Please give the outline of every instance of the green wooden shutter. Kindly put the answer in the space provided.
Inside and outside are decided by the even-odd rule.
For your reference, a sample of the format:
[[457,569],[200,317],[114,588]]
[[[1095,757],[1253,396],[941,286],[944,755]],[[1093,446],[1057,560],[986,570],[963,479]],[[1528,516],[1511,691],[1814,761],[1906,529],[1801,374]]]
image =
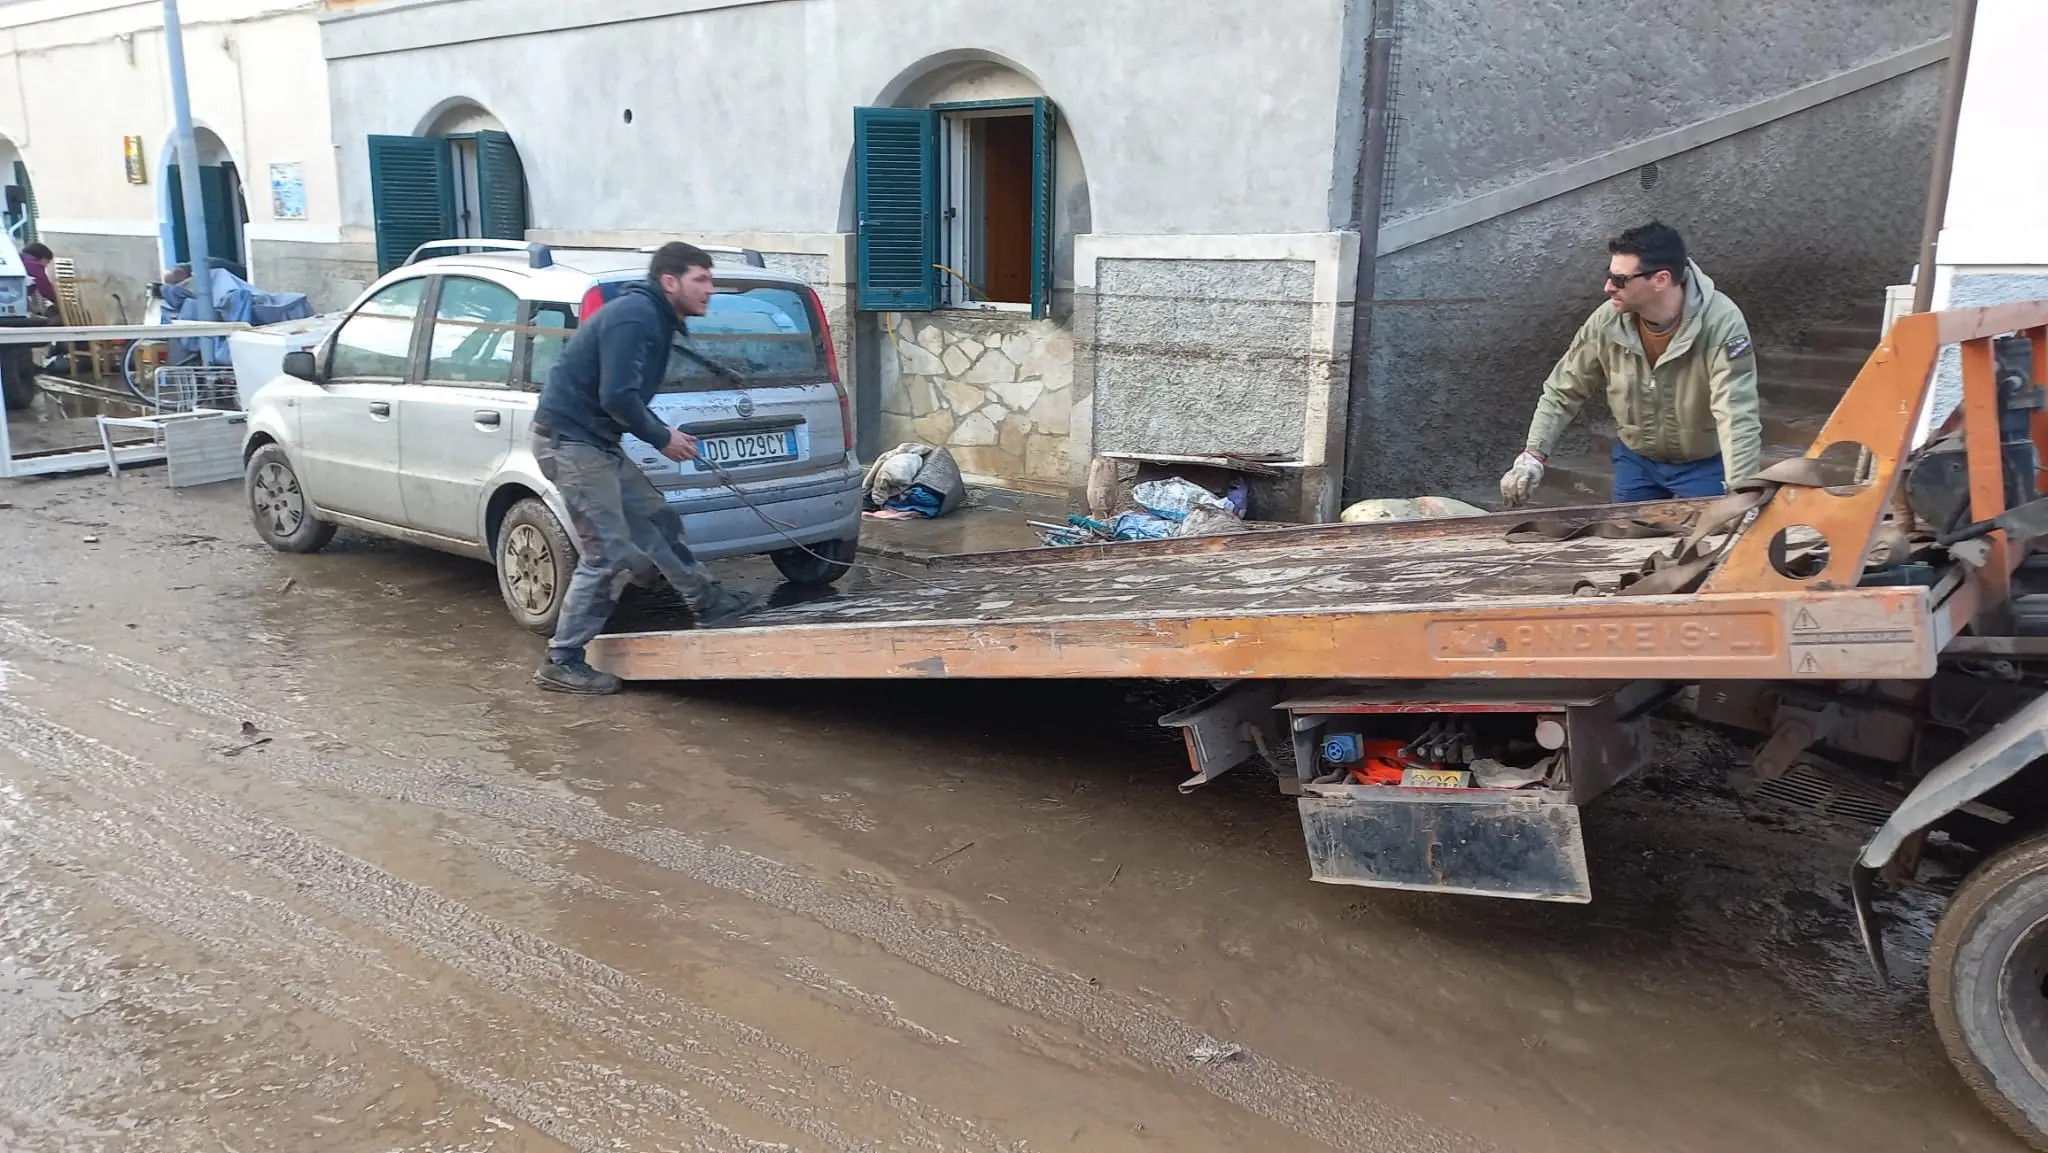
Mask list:
[[523,240],[528,224],[526,209],[526,188],[521,161],[510,136],[500,131],[480,131],[475,133],[481,236],[487,238]]
[[172,254],[172,264],[182,264],[189,262],[189,241],[181,177],[181,166],[175,162],[164,167],[163,173],[170,204],[170,214],[173,237]]
[[240,263],[235,216],[239,217],[239,206],[233,191],[235,177],[233,169],[227,166],[202,166],[200,170],[203,211],[210,258]]
[[855,108],[855,124],[858,308],[865,311],[928,311],[938,306],[936,255],[939,209],[938,146],[938,113],[928,109]]
[[1051,311],[1054,282],[1053,254],[1055,241],[1057,181],[1056,165],[1057,119],[1055,108],[1048,99],[1041,97],[1033,100],[1033,221],[1031,287],[1032,316],[1044,319]]
[[[234,219],[229,214],[239,215],[239,207],[234,194],[234,173],[230,167],[202,165],[199,170],[202,210],[204,214],[210,259],[240,263]],[[170,211],[173,236],[173,263],[186,265],[191,261],[189,233],[180,166],[174,163],[166,166],[164,174],[171,207]]]
[[407,136],[370,136],[368,144],[379,274],[401,265],[420,244],[453,237],[456,231],[452,155],[445,140]]
[[39,241],[37,218],[38,214],[36,198],[26,165],[22,160],[15,160],[12,165],[14,184],[22,190],[25,206],[22,228],[17,239],[17,245]]

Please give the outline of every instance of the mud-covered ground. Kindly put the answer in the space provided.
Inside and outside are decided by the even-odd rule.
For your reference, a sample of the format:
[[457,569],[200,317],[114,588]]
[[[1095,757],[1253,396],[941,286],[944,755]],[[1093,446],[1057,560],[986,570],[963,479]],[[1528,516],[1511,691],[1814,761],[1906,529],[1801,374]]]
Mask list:
[[[1674,724],[1663,764],[1586,813],[1596,900],[1584,908],[1418,897],[1310,884],[1290,803],[1249,772],[1182,797],[1183,754],[1152,722],[1172,694],[1155,685],[725,684],[639,689],[609,700],[542,696],[526,682],[541,645],[509,624],[484,565],[348,535],[316,557],[275,556],[252,537],[233,485],[171,494],[160,470],[0,486],[0,1148],[11,1150],[1196,1150],[1577,1153],[2016,1149],[1950,1074],[1920,1004],[1929,908],[1912,905],[1892,939],[1900,987],[1881,990],[1863,969],[1845,899],[1854,831],[1747,819],[1720,785],[1728,750]],[[765,565],[723,566],[765,585]]]

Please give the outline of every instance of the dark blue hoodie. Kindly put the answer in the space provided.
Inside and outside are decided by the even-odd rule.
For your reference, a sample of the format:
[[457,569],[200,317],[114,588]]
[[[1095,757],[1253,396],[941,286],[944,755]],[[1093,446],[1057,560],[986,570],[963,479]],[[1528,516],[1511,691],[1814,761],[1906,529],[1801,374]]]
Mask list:
[[671,430],[648,408],[666,373],[672,340],[684,327],[660,289],[649,281],[631,283],[592,317],[585,318],[556,363],[538,402],[535,418],[536,428],[567,440],[615,449],[628,432],[658,449],[667,443]]

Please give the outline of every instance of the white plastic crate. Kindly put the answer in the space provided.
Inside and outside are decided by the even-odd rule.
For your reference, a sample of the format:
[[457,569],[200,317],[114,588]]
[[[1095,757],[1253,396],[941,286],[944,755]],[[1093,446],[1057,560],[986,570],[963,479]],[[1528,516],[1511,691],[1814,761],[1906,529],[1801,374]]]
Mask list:
[[220,411],[237,410],[242,407],[237,391],[235,371],[229,366],[166,366],[156,370],[156,408],[159,414],[187,413],[204,409]]

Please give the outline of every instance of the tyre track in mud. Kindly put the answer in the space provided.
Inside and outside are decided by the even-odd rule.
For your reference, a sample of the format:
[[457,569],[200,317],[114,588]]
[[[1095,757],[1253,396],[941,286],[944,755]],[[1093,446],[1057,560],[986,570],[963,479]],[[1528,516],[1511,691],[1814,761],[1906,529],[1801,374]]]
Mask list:
[[[490,918],[278,824],[178,788],[161,769],[56,722],[16,698],[0,698],[0,744],[31,765],[133,811],[138,820],[122,822],[121,849],[144,844],[153,863],[171,865],[193,891],[205,887],[196,870],[160,838],[124,830],[150,824],[216,852],[371,930],[397,940],[482,985],[542,1012],[595,1044],[601,1041],[833,1150],[864,1151],[884,1148],[1013,1150],[970,1122],[941,1113],[904,1094],[820,1065],[816,1059],[742,1023],[682,1002],[596,961]],[[339,957],[395,980],[408,981],[379,955],[272,899],[232,889],[222,897],[270,926],[241,925],[223,937],[214,921],[221,902],[175,904],[168,907],[204,909],[202,914],[159,916],[146,901],[133,907],[186,937],[230,955],[243,940],[318,942],[292,950],[287,967],[320,969]],[[644,1101],[634,1112],[677,1113],[720,1137],[719,1149],[780,1149],[742,1138],[688,1098],[642,1080],[618,1082]],[[898,1115],[895,1131],[877,1143],[850,1137],[828,1118],[827,1112],[867,1116],[886,1129],[889,1112]],[[531,1120],[558,1114],[488,1081],[470,1088]],[[619,1102],[600,1096],[575,1103],[571,1115],[600,1117],[619,1111]],[[354,1021],[337,999],[298,988],[292,993],[323,1011]],[[95,821],[103,852],[116,846],[107,821]],[[611,1148],[594,1137],[577,1136],[578,1148]],[[436,1013],[461,1001],[438,995]],[[421,1053],[396,1045],[418,1062]],[[447,1076],[446,1061],[431,1070]]]
[[[518,1084],[444,1053],[452,1026],[466,1025],[480,1036],[500,1022],[452,1020],[466,1012],[419,977],[392,968],[381,955],[266,896],[206,880],[194,863],[167,842],[124,821],[117,825],[102,813],[63,809],[0,793],[0,807],[16,813],[30,854],[54,863],[94,859],[93,890],[111,903],[213,955],[219,964],[266,985],[391,1049],[443,1082],[461,1088],[569,1147],[594,1152],[615,1149],[621,1134],[593,1121],[638,1108],[632,1098],[662,1107],[653,1116],[687,1118],[722,1141],[691,1140],[687,1147],[707,1153],[763,1153],[788,1147],[740,1138],[677,1092],[634,1083],[599,1063],[556,1061],[550,1071],[530,1073]],[[396,1005],[394,990],[407,990],[444,1004],[435,1017],[379,1014],[378,1005]],[[0,740],[11,752],[49,759],[48,749],[16,743],[11,732]],[[67,771],[50,775],[69,781]],[[104,867],[117,859],[125,867]]]
[[[1364,1153],[1398,1149],[1415,1153],[1494,1153],[1494,1146],[1460,1133],[1440,1130],[1332,1080],[1299,1070],[1245,1048],[1231,1061],[1202,1064],[1189,1057],[1217,1040],[1155,1006],[1092,986],[1076,974],[1056,970],[994,939],[959,926],[930,924],[888,895],[832,884],[772,859],[730,846],[711,845],[670,827],[640,827],[604,812],[593,802],[567,799],[527,781],[458,761],[416,758],[398,750],[322,733],[370,754],[366,757],[302,750],[277,741],[263,760],[269,772],[284,770],[296,781],[488,820],[612,850],[706,885],[812,920],[825,928],[869,942],[896,957],[1007,1007],[1083,1032],[1140,1065],[1167,1073],[1243,1110],[1336,1149]],[[19,647],[21,660],[40,656],[121,675],[159,699],[230,725],[255,717],[285,732],[313,728],[249,702],[184,680],[149,665],[7,619],[0,619],[0,642]]]

